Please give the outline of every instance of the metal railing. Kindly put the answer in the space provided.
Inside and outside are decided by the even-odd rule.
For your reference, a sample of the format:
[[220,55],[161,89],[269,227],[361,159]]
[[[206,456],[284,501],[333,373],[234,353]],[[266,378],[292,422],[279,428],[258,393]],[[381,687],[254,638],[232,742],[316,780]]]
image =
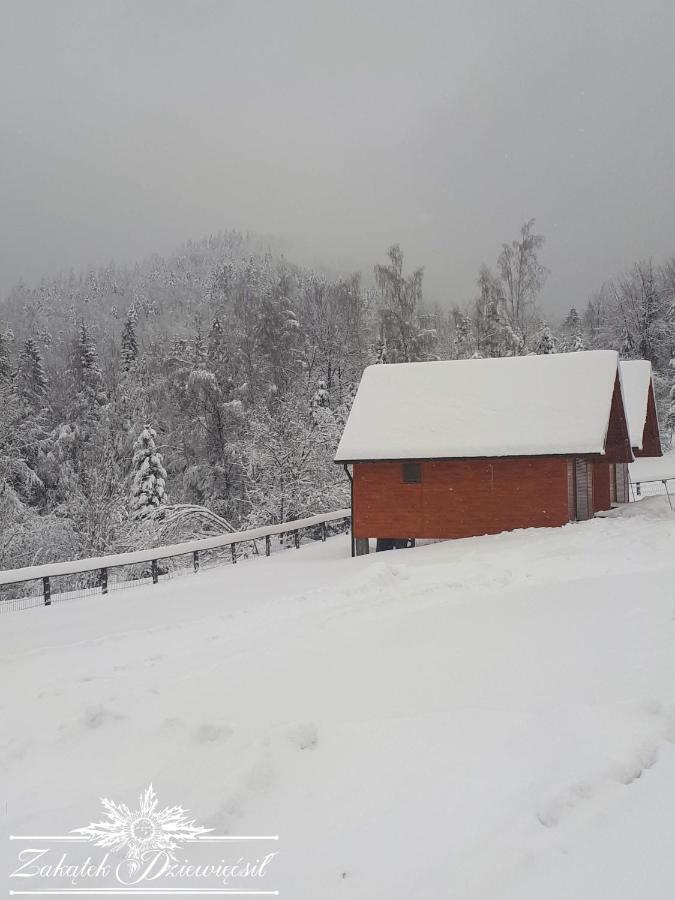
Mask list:
[[342,509],[333,512],[273,525],[160,547],[92,558],[0,571],[0,611],[23,609],[94,594],[106,594],[110,591],[157,583],[187,571],[227,564],[235,564],[239,559],[262,555],[257,543],[264,541],[264,556],[270,556],[273,551],[272,537],[279,537],[279,548],[283,548],[284,538],[290,538],[292,545],[299,549],[303,538],[325,541],[328,536],[343,530],[343,522],[352,518],[350,509]]
[[672,494],[672,484],[670,490],[667,483],[674,480],[673,478],[630,483],[630,500],[634,501],[642,499],[646,497],[663,495],[667,497],[671,510],[673,509]]

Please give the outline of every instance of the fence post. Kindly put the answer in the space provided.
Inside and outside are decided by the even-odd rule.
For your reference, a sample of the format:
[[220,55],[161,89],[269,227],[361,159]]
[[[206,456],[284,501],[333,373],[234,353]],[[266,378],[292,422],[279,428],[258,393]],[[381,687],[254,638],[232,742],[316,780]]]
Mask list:
[[271,543],[270,536],[266,534],[265,541],[265,554],[268,558],[269,557],[271,552]]
[[157,560],[152,560],[151,565],[152,576],[152,580],[153,584],[158,584],[158,564]]
[[236,553],[236,547],[235,543],[231,543],[231,550],[232,564],[236,564],[237,560]]
[[100,573],[100,581],[102,594],[107,594],[108,590],[108,570],[106,567],[102,567]]
[[325,542],[327,537],[327,533],[326,524],[324,521],[322,524],[321,522],[321,538],[322,542]]
[[50,580],[48,575],[43,578],[43,589],[44,605],[51,605],[51,599]]
[[199,551],[195,550],[193,554],[193,559],[194,571],[197,572],[199,571]]
[[294,541],[296,549],[300,549],[300,540],[299,531],[297,528],[294,532]]

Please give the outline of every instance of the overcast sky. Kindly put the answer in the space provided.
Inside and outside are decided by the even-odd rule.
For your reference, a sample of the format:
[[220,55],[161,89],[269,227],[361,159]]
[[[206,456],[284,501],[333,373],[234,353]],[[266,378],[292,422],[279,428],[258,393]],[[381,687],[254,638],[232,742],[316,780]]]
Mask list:
[[59,270],[116,260],[124,262],[225,227],[284,235],[297,242],[299,255],[371,269],[392,241],[401,243],[410,266],[426,266],[426,295],[434,301],[463,303],[474,294],[478,265],[495,259],[502,241],[515,237],[521,224],[532,216],[547,240],[543,260],[552,272],[543,299],[551,311],[582,304],[601,282],[645,255],[660,259],[675,252],[675,53],[675,2],[671,0],[467,0],[463,2],[330,2],[201,0],[0,0],[0,295],[22,276],[30,282]]

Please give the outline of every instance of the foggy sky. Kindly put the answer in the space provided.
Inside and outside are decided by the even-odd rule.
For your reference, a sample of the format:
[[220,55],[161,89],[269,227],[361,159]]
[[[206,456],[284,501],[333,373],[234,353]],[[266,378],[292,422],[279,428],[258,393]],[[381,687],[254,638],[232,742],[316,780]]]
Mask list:
[[547,241],[542,261],[552,270],[543,300],[549,312],[585,303],[591,290],[641,257],[674,254],[675,72],[675,3],[671,0],[527,0],[447,2],[357,2],[118,0],[0,0],[0,296],[16,282],[115,259],[123,263],[218,229],[235,228],[290,237],[298,249],[288,255],[370,270],[393,241],[401,243],[409,266],[425,265],[426,298],[460,305],[473,296],[479,264],[495,260],[502,242],[516,236],[521,223],[534,216]]

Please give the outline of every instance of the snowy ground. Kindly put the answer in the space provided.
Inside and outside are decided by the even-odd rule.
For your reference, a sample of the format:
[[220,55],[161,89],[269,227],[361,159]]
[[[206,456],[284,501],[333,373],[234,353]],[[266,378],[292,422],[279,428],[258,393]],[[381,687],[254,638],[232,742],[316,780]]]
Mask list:
[[6,835],[59,835],[99,817],[99,796],[132,803],[151,780],[162,804],[181,804],[218,833],[280,835],[268,885],[292,900],[421,900],[494,898],[520,900],[673,898],[675,891],[675,518],[662,497],[631,505],[626,515],[575,525],[445,543],[350,560],[346,537],[147,588],[4,615],[0,623],[0,768],[3,872],[14,867],[18,847]]

